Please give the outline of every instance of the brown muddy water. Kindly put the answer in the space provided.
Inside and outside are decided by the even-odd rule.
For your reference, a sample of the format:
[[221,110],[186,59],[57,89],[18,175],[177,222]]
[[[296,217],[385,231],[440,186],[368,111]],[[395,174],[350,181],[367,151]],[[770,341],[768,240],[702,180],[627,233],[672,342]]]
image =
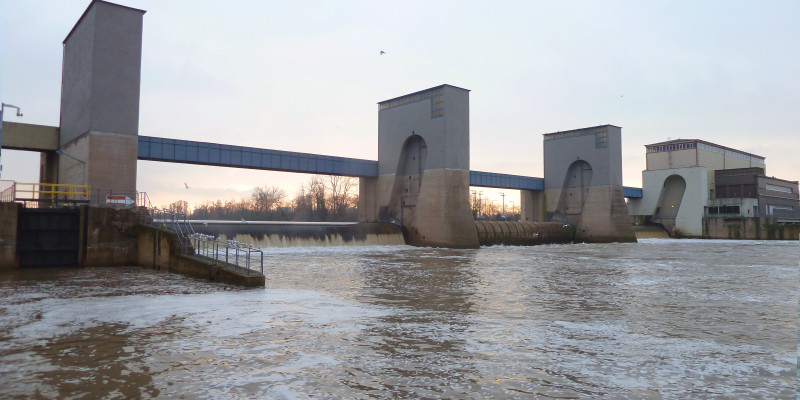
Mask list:
[[485,247],[474,251],[389,246],[268,249],[265,259],[266,289],[245,290],[137,267],[29,270],[0,272],[0,399],[184,398],[189,399],[268,398],[626,398],[637,399],[734,398],[795,398],[798,333],[798,242],[667,240],[646,239],[634,244],[547,245],[531,247]]

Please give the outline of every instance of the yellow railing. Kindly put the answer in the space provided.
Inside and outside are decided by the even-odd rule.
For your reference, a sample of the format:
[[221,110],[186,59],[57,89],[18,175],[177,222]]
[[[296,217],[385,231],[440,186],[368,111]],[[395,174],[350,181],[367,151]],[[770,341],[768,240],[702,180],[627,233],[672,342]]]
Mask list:
[[[46,183],[25,183],[17,182],[15,185],[15,198],[18,200],[35,200],[52,199],[60,201],[76,201],[89,202],[91,193],[91,185],[85,185],[58,184]],[[29,197],[22,196],[23,193],[30,193]]]

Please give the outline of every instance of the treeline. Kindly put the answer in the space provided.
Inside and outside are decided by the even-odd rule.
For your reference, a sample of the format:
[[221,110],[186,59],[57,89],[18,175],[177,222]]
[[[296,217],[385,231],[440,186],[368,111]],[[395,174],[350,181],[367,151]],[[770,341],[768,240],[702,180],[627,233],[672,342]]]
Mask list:
[[307,183],[302,184],[295,197],[290,200],[284,190],[274,186],[256,187],[249,197],[236,200],[226,200],[206,201],[196,206],[188,213],[188,203],[184,201],[173,203],[170,208],[180,212],[187,212],[190,219],[205,219],[267,221],[310,221],[355,222],[358,218],[358,178],[334,176],[317,176],[312,177]]

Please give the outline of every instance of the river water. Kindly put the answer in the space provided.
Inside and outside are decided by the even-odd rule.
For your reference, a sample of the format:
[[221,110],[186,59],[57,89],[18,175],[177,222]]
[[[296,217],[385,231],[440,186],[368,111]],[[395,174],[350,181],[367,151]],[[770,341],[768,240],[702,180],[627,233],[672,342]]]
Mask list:
[[795,398],[798,337],[798,242],[715,241],[651,239],[632,244],[547,245],[531,247],[485,247],[474,251],[389,246],[268,249],[265,259],[266,288],[246,290],[135,267],[0,272],[0,398],[152,398],[218,399],[239,398],[668,398]]

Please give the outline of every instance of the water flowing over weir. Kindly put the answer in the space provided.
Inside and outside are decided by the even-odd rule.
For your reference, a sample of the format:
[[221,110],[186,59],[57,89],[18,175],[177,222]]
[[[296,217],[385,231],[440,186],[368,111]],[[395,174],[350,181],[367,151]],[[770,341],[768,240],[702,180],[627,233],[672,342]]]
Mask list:
[[195,232],[217,236],[222,240],[233,240],[261,247],[305,247],[338,246],[395,245],[404,245],[405,241],[401,229],[395,225],[380,223],[339,223],[305,222],[223,221],[190,221]]
[[[393,245],[404,245],[406,242],[401,228],[393,224],[379,223],[333,223],[309,222],[220,221],[190,221],[196,232],[216,236],[222,240],[233,240],[261,247],[316,247],[339,246]],[[573,239],[573,230],[571,226],[558,222],[475,221],[475,226],[482,246],[501,245],[532,245],[562,243],[570,243]]]

